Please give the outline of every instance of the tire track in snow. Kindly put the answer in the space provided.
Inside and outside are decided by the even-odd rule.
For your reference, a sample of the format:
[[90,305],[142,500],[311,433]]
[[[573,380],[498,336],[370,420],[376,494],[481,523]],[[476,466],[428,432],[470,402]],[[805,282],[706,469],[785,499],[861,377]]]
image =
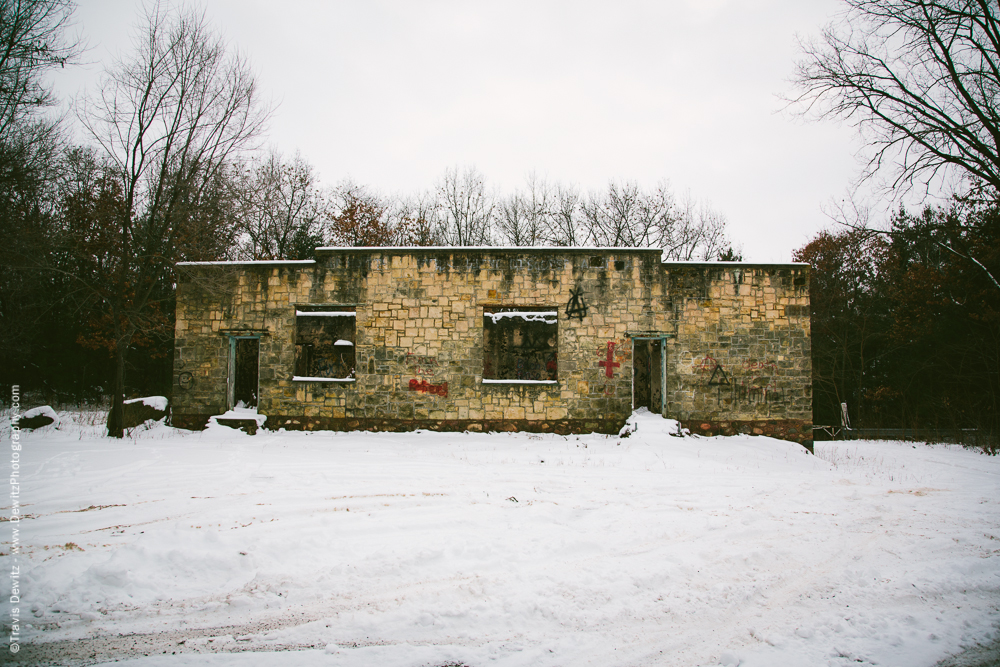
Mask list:
[[[641,667],[649,665],[678,665],[709,664],[727,650],[741,652],[750,640],[759,645],[769,640],[778,641],[773,626],[787,621],[791,617],[792,623],[782,626],[780,633],[786,635],[796,632],[795,619],[809,616],[802,611],[802,598],[819,586],[824,590],[837,587],[838,575],[860,556],[870,553],[882,535],[878,530],[877,519],[871,518],[844,529],[860,532],[872,532],[859,547],[858,542],[848,543],[849,547],[840,547],[812,561],[791,563],[781,569],[781,578],[768,584],[714,617],[710,623],[704,623],[703,612],[699,611],[697,623],[706,629],[705,633],[693,636],[686,623],[676,621],[665,627],[653,630],[648,627],[646,636],[652,640],[642,642],[664,647],[649,651],[635,651],[625,663]],[[833,533],[825,541],[827,545],[837,545],[839,535]],[[614,658],[621,660],[624,654],[620,648],[614,651]],[[685,636],[684,644],[676,644],[676,636]],[[795,539],[809,534],[804,531],[790,538]],[[710,613],[718,610],[713,608],[704,611]],[[768,626],[762,627],[760,622],[767,622]]]
[[[466,581],[476,577],[462,576],[438,581],[386,586],[378,593],[363,592],[354,596],[353,605],[327,600],[272,611],[273,617],[244,623],[231,623],[199,628],[99,635],[92,637],[45,642],[35,639],[19,653],[12,656],[12,665],[80,667],[138,657],[190,653],[220,653],[294,651],[325,648],[327,640],[305,641],[283,641],[274,634],[342,615],[363,611],[370,608],[383,609],[394,606],[402,599],[420,592],[430,594],[452,591]],[[406,642],[381,641],[363,642],[344,639],[344,644],[355,646],[387,645]],[[167,609],[156,607],[148,609],[144,615],[151,619],[159,617]],[[213,600],[199,600],[175,606],[190,607]],[[264,615],[258,609],[256,617]],[[176,609],[183,614],[186,609]]]

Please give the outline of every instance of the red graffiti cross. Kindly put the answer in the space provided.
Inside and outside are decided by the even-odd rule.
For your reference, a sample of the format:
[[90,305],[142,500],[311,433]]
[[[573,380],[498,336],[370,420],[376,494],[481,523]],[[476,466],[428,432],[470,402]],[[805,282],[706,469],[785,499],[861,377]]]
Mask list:
[[605,361],[600,361],[598,365],[605,368],[606,376],[608,378],[613,378],[613,369],[619,367],[620,363],[613,361],[614,356],[615,342],[608,341],[607,346],[607,350],[606,352],[607,356]]

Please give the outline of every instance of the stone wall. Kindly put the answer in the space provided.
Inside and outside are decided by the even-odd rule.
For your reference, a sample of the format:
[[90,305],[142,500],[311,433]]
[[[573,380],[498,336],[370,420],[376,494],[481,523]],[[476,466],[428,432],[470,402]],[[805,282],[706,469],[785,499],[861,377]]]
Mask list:
[[665,265],[673,315],[677,325],[677,337],[670,342],[671,371],[669,375],[665,414],[677,419],[694,432],[706,435],[744,433],[767,434],[811,445],[812,403],[808,265],[773,266],[718,263],[694,265]]
[[[194,428],[226,409],[230,336],[260,336],[259,412],[268,415],[267,428],[506,430],[616,432],[631,412],[633,400],[633,336],[666,338],[664,413],[704,433],[765,423],[768,430],[805,443],[803,427],[811,421],[808,316],[808,275],[801,265],[770,267],[730,264],[661,264],[658,250],[626,249],[317,249],[316,261],[179,265],[173,423]],[[557,310],[558,369],[555,383],[483,383],[483,313],[506,307]],[[350,381],[322,382],[294,380],[296,308],[304,306],[356,309],[355,376]]]

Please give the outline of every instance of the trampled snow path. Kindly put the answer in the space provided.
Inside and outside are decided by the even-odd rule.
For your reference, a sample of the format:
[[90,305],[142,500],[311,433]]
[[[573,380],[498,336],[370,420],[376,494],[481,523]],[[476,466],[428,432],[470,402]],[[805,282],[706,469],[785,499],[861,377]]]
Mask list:
[[[58,663],[85,664],[137,656],[134,665],[380,665],[389,667],[446,665],[717,665],[769,666],[834,665],[928,666],[968,645],[995,640],[1000,624],[1000,460],[956,447],[877,442],[817,443],[817,457],[792,444],[763,438],[680,438],[667,436],[669,422],[647,414],[637,415],[638,431],[630,437],[481,434],[258,433],[255,437],[220,426],[196,434],[157,426],[120,443],[100,436],[101,426],[73,426],[73,416],[64,413],[60,429],[49,427],[23,436],[21,500],[29,517],[20,523],[23,607],[29,611],[18,657],[31,665],[59,655]],[[3,524],[1,549],[9,562],[11,524]]]

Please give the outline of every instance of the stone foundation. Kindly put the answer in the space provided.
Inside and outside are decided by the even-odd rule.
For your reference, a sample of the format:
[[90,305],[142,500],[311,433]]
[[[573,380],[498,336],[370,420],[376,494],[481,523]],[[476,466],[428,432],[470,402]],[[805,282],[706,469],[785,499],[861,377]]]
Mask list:
[[691,433],[708,437],[720,435],[730,436],[739,434],[754,435],[761,435],[799,443],[812,452],[813,448],[812,422],[803,420],[766,420],[744,421],[726,421],[684,420],[680,423],[684,429],[688,429]]
[[540,421],[511,419],[501,420],[432,420],[421,419],[405,420],[370,418],[279,417],[269,417],[265,427],[272,431],[281,428],[288,430],[381,431],[390,432],[403,432],[423,429],[446,432],[515,432],[552,433],[563,435],[582,433],[599,433],[616,435],[624,424],[624,420],[593,419]]
[[193,414],[185,413],[183,414],[174,412],[171,416],[170,421],[170,425],[176,428],[191,430],[202,430],[206,428],[208,419],[213,416],[220,414],[215,412],[206,414]]
[[[624,420],[593,419],[540,421],[518,420],[443,420],[355,418],[305,417],[299,416],[269,416],[262,428],[272,431],[283,429],[294,431],[314,431],[318,430],[351,431],[404,432],[419,430],[428,430],[446,432],[514,432],[553,433],[561,435],[584,433],[597,433],[617,435],[624,424]],[[196,430],[204,429],[211,415],[184,415],[173,423],[175,427]],[[231,421],[219,419],[220,424]]]

